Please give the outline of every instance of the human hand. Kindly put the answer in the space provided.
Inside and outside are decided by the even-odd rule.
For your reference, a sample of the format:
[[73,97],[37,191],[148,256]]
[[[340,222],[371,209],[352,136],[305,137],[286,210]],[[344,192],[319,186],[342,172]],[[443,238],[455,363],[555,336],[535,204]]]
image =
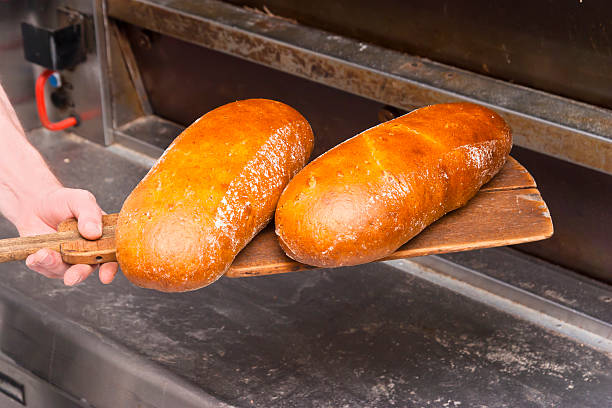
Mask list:
[[[48,168],[41,155],[28,141],[7,95],[0,85],[0,163],[0,213],[15,225],[22,236],[42,234],[54,232],[60,222],[73,217],[78,218],[78,229],[82,236],[89,239],[98,239],[102,233],[101,210],[91,192],[83,190],[64,188]],[[65,285],[74,285],[84,280],[95,270],[97,266],[83,265],[69,265],[63,262],[59,253],[45,248],[26,258],[26,264],[29,268],[50,278],[63,278]],[[113,262],[100,265],[99,276],[102,283],[111,283],[118,269],[118,263]]]
[[[77,218],[79,231],[82,236],[88,239],[98,239],[102,233],[102,211],[98,205],[93,194],[85,190],[65,188],[59,185],[42,192],[36,197],[32,197],[29,204],[15,220],[15,224],[21,236],[33,235],[50,233],[55,231],[59,223],[69,218]],[[31,269],[49,278],[62,279],[66,285],[73,286],[85,280],[98,266],[84,265],[85,264],[71,265],[64,263],[59,253],[48,249],[42,249],[26,258],[26,265]],[[112,282],[118,270],[118,265],[115,261],[100,265],[99,276],[101,282],[105,284]]]

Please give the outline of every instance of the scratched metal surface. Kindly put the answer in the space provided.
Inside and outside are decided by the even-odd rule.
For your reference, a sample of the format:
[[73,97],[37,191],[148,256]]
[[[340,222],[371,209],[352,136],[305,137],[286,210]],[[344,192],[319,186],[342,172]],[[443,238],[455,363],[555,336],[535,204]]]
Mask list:
[[[609,158],[612,149],[610,127],[612,116],[608,110],[472,73],[403,53],[309,27],[294,22],[214,0],[107,0],[109,16],[145,29],[240,58],[373,100],[406,110],[435,103],[466,101],[476,102],[497,110],[514,130],[514,144],[611,174],[612,168]],[[156,35],[144,42],[151,51],[156,52]],[[184,61],[183,55],[190,55],[183,65],[190,65],[198,59],[190,52],[180,56],[178,60]],[[166,74],[161,83],[174,75]],[[212,66],[206,61],[198,67]],[[195,82],[200,82],[203,76],[197,76]],[[145,72],[143,76],[146,88],[147,77]],[[175,73],[175,63],[169,72]],[[183,76],[177,76],[180,80],[187,81]]]
[[[84,398],[96,406],[120,406],[137,401],[143,406],[169,406],[167,395],[145,401],[148,388],[134,385],[149,381],[154,389],[169,389],[178,383],[192,385],[195,402],[245,407],[360,406],[478,406],[497,407],[534,406],[599,407],[612,405],[612,357],[384,264],[244,279],[223,279],[203,290],[181,294],[164,294],[133,287],[121,275],[108,287],[91,278],[74,289],[31,273],[21,263],[0,264],[1,350],[31,371],[74,395]],[[97,145],[66,135],[35,132],[31,137],[62,180],[72,186],[92,189],[106,210],[114,212],[147,169]],[[99,352],[95,370],[84,370],[91,357],[84,348],[93,341],[95,347],[110,347],[113,352]],[[119,358],[130,363],[126,371],[112,370],[109,364]],[[0,229],[2,237],[12,235],[12,230],[3,220]],[[157,366],[160,377],[148,375]]]

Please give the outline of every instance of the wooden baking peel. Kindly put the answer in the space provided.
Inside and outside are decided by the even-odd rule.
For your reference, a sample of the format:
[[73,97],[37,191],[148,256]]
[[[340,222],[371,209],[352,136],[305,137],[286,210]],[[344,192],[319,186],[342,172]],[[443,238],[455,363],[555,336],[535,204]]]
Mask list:
[[[546,205],[536,187],[536,183],[527,170],[513,158],[509,158],[505,166],[467,205],[444,216],[385,259],[394,259],[461,251],[516,244],[545,239],[553,235],[553,225]],[[96,264],[115,260],[115,230],[117,214],[103,216],[103,236],[95,242],[82,238],[78,232],[76,220],[69,220],[59,224],[58,233],[0,240],[0,262],[21,260],[42,248],[49,248],[60,252],[64,261],[71,264],[83,263]],[[273,229],[270,225],[260,233],[239,253],[226,275],[230,277],[243,277],[291,272],[315,268],[297,262],[287,257],[279,245]]]

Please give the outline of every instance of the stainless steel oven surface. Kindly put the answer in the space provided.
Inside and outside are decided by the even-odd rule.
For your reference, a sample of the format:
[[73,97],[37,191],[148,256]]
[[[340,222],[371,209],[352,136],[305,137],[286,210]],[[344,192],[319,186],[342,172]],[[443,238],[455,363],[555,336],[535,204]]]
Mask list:
[[[253,97],[277,99],[297,108],[310,122],[316,137],[314,158],[363,130],[419,107],[441,102],[472,101],[497,110],[513,128],[515,143],[512,153],[533,175],[550,210],[556,231],[551,239],[523,245],[241,279],[224,278],[196,292],[167,294],[137,288],[120,274],[110,286],[91,278],[73,288],[40,276],[18,262],[0,264],[0,407],[356,407],[423,406],[446,407],[595,407],[612,406],[612,216],[612,117],[610,94],[612,67],[612,8],[604,1],[545,3],[475,1],[467,6],[436,0],[423,4],[394,1],[327,2],[182,0],[65,0],[19,2],[11,0],[0,3],[0,78],[31,140],[63,184],[92,191],[106,213],[118,212],[124,200],[178,133],[203,113],[228,102]],[[77,116],[80,125],[56,132],[41,127],[34,99],[34,82],[44,68],[52,69],[61,80],[56,88],[47,87],[46,102],[50,122]],[[0,217],[0,239],[17,235],[8,221]]]

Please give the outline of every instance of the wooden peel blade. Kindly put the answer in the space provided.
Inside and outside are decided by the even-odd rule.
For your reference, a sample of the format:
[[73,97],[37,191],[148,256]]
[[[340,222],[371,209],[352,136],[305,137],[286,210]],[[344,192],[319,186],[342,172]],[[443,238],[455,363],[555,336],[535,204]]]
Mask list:
[[[536,187],[535,181],[528,171],[510,156],[508,161],[496,176],[488,183],[464,206],[443,216],[393,253],[381,260],[399,259],[444,253],[464,251],[517,244],[547,239],[553,234],[553,225],[547,206]],[[306,270],[316,268],[295,261],[285,255],[279,244],[273,228],[269,226],[238,254],[226,275],[233,278],[274,274]]]
[[[536,187],[535,181],[523,166],[510,157],[505,166],[467,205],[444,216],[385,259],[393,259],[461,251],[522,243],[549,238],[553,232],[553,225],[545,203]],[[117,214],[103,216],[103,237],[94,241],[86,240],[78,233],[76,220],[68,220],[59,225],[57,233],[37,236],[0,240],[0,262],[20,260],[42,248],[49,248],[60,252],[64,261],[71,264],[96,264],[116,260],[115,233]],[[310,269],[314,267],[299,263],[287,257],[280,247],[273,229],[268,227],[254,238],[237,256],[225,276],[240,277],[283,273]]]

